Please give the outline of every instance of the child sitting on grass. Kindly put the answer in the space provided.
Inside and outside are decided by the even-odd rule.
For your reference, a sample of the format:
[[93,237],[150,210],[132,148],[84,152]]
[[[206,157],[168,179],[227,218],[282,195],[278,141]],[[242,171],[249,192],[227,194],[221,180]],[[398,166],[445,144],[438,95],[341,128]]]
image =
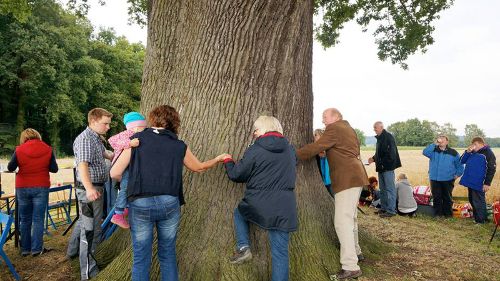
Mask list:
[[[127,129],[113,136],[108,140],[115,153],[115,157],[113,160],[113,164],[124,149],[139,146],[139,140],[137,139],[130,140],[130,137],[136,133],[142,131],[146,128],[147,124],[144,116],[137,112],[130,112],[126,114],[125,113],[123,121]],[[111,222],[121,227],[127,229],[131,227],[125,217],[127,214],[127,193],[128,177],[129,175],[128,170],[125,170],[120,183],[120,189],[115,204],[115,213],[112,218]]]

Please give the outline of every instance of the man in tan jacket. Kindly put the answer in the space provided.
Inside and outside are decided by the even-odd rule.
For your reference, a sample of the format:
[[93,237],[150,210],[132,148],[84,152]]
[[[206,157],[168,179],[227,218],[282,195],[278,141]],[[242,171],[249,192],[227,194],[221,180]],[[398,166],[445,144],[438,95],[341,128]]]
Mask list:
[[323,113],[323,122],[326,126],[324,134],[315,142],[307,145],[297,150],[297,157],[302,160],[308,159],[313,157],[322,151],[326,151],[330,172],[332,190],[335,194],[335,212],[334,219],[335,229],[341,245],[340,254],[340,261],[343,269],[336,275],[338,279],[356,278],[362,275],[361,269],[358,265],[358,260],[364,260],[358,242],[357,207],[362,187],[369,184],[367,175],[364,167],[360,159],[360,146],[355,132],[348,122],[342,119],[342,115],[336,108],[328,108]]

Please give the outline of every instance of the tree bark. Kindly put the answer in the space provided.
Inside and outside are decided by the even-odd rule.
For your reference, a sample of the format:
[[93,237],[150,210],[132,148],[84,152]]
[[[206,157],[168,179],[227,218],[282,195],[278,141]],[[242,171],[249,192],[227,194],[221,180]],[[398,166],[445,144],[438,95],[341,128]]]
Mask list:
[[[236,160],[240,157],[251,141],[253,121],[261,114],[276,116],[281,122],[286,136],[297,148],[312,140],[312,116],[313,112],[312,79],[313,1],[210,0],[168,1],[155,0],[151,2],[148,27],[148,44],[144,68],[141,109],[144,114],[157,105],[166,104],[173,106],[180,112],[181,120],[180,136],[199,159],[206,160],[224,152],[231,153]],[[252,225],[251,230],[253,259],[249,263],[237,266],[229,264],[228,258],[234,250],[233,212],[244,192],[245,185],[230,183],[222,166],[202,174],[184,173],[184,186],[187,204],[183,208],[177,244],[177,255],[181,280],[270,280],[271,260],[267,233]],[[299,218],[299,230],[291,235],[290,252],[290,280],[329,280],[329,275],[339,269],[338,245],[333,224],[333,203],[325,189],[313,160],[298,165],[296,190]],[[98,255],[111,262],[99,275],[99,280],[117,280],[130,279],[130,247],[124,246],[125,251],[108,255],[106,246],[101,248]],[[151,280],[159,280],[159,268],[155,258]]]

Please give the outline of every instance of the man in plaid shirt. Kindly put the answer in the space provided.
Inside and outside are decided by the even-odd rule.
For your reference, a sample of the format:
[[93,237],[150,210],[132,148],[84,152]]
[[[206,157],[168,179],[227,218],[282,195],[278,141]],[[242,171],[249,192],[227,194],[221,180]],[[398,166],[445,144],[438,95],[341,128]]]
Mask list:
[[105,158],[110,160],[114,157],[112,153],[107,152],[99,135],[105,135],[110,128],[112,114],[104,109],[100,108],[95,108],[88,112],[88,119],[89,125],[75,140],[73,144],[73,149],[77,166],[77,182],[76,191],[79,207],[80,217],[70,239],[67,254],[70,257],[74,257],[79,253],[81,280],[87,280],[97,275],[98,271],[97,265],[93,255],[97,245],[100,241],[101,233],[101,222],[103,215],[103,187],[108,175]]

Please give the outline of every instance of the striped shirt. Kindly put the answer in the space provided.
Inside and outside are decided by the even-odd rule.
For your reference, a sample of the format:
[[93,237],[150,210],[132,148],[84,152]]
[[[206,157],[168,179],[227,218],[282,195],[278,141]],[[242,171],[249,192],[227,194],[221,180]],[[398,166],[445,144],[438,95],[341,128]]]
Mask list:
[[[104,156],[105,148],[98,134],[94,131],[87,127],[75,140],[73,144],[73,153],[74,151],[76,165],[82,162],[86,162],[88,163],[91,181],[93,183],[103,183],[107,180],[108,176],[108,171]],[[77,179],[80,183],[82,181],[77,168]]]

